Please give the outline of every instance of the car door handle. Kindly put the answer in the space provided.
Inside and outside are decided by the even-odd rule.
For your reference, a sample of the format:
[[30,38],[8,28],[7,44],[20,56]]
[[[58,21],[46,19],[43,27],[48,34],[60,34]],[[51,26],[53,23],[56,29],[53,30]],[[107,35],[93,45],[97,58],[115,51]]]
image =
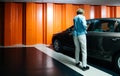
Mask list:
[[120,38],[113,38],[112,41],[115,41],[120,40]]

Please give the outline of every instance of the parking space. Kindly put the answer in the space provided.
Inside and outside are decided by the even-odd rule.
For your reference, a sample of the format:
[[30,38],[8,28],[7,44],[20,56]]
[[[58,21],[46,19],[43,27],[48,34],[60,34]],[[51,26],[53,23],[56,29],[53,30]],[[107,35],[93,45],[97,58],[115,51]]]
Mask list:
[[[88,63],[88,64],[90,67],[90,69],[86,71],[83,71],[79,68],[75,66],[75,62],[74,57],[72,57],[73,54],[69,52],[70,53],[60,53],[56,52],[50,47],[46,45],[42,44],[37,44],[39,45],[35,45],[29,46],[19,45],[4,47],[0,47],[0,76],[119,76],[118,74],[111,70],[108,69],[110,68],[106,68],[103,66],[96,65],[100,62],[97,61],[93,62],[89,60]],[[109,64],[108,66],[110,66]]]

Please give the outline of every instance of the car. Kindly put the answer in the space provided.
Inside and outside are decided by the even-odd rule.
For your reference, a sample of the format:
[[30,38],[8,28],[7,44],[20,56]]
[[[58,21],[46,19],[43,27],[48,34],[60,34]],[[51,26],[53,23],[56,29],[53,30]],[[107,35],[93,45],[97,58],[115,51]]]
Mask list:
[[[97,18],[93,19],[90,19],[86,20],[88,25],[87,32],[86,37],[87,35],[87,49],[88,57],[97,58],[95,59],[100,59],[111,62],[118,71],[120,72],[120,18]],[[55,51],[60,52],[64,50],[75,51],[75,46],[73,40],[73,38],[72,33],[74,28],[73,26],[75,25],[73,25],[64,31],[54,34],[52,38],[52,44]]]

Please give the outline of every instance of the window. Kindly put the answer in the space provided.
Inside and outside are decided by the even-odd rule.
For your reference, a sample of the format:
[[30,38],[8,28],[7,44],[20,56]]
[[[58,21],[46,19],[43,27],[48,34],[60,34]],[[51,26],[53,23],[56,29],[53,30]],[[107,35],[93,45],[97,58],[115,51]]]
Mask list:
[[88,31],[103,32],[120,32],[120,22],[112,20],[95,20],[91,21],[91,22],[88,28]]

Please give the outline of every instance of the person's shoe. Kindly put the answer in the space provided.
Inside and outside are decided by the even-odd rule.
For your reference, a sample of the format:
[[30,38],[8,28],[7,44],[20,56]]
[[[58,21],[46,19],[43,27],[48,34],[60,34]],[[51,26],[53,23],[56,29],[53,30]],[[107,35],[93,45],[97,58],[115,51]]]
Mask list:
[[81,62],[75,64],[78,68],[80,63]]
[[84,67],[80,68],[84,71],[88,70],[89,68],[89,66]]

